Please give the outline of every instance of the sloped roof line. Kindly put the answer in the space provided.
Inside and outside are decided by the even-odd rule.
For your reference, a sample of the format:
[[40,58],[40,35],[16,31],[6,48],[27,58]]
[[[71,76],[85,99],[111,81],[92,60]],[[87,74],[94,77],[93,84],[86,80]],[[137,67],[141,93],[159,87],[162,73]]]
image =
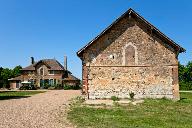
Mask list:
[[68,77],[67,77],[62,80],[66,81],[75,80],[79,80],[80,82],[80,79],[71,74],[68,74]]
[[41,63],[43,63],[49,68],[51,68],[49,64],[47,64],[45,60],[41,60],[39,61],[35,64],[33,66],[34,68],[37,64]]
[[9,81],[22,81],[23,79],[23,77],[21,75],[10,79],[7,80]]
[[179,49],[180,51],[178,52],[185,52],[186,50],[175,42],[163,33],[157,28],[153,25],[140,15],[137,13],[132,9],[131,10],[136,16],[137,14],[138,19],[139,18],[147,24],[153,29],[165,38],[179,48],[181,49]]
[[77,56],[78,56],[80,57],[82,52],[85,50],[93,43],[101,36],[107,31],[120,20],[126,15],[128,14],[131,15],[131,13],[134,13],[137,17],[138,18],[142,20],[142,21],[153,29],[164,38],[171,42],[172,44],[173,45],[179,48],[179,52],[182,53],[180,52],[185,52],[186,50],[172,40],[164,34],[158,29],[150,23],[137,13],[131,8],[128,10],[118,18],[110,25],[103,31],[97,36],[86,45],[77,52]]
[[42,62],[43,63],[50,69],[48,70],[66,70],[64,68],[57,60],[53,59],[43,59],[41,60],[37,61],[39,62],[35,62],[35,63],[28,66],[20,70],[25,70],[34,71],[35,69],[35,67],[37,64]]

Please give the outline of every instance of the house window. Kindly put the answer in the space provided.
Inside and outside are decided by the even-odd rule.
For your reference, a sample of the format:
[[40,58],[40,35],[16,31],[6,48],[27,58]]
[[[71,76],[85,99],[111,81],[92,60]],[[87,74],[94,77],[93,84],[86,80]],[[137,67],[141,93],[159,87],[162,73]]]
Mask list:
[[40,87],[43,88],[44,86],[44,80],[42,79],[40,79]]
[[52,69],[50,72],[49,70],[49,75],[54,75],[55,73]]
[[44,69],[42,68],[40,68],[40,75],[44,75]]
[[54,79],[50,79],[49,82],[49,83],[52,87],[54,84]]
[[56,79],[49,79],[49,85],[53,86],[54,85],[56,84]]

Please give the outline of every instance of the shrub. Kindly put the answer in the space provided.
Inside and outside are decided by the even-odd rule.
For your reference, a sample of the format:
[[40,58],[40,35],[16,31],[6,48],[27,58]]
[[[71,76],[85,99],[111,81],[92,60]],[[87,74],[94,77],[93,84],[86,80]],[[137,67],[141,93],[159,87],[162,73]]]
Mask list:
[[34,85],[24,85],[20,87],[19,90],[37,90],[36,86]]
[[54,85],[55,89],[63,89],[64,86],[61,84],[58,84]]
[[56,87],[52,86],[47,89],[49,90],[54,90],[55,88]]
[[46,83],[44,83],[43,88],[44,89],[48,89],[50,86],[50,84]]
[[119,101],[119,98],[115,96],[113,96],[112,95],[111,100],[115,101]]
[[129,95],[132,101],[134,99],[135,95],[132,91],[130,94],[129,92]]
[[80,89],[80,86],[66,85],[58,84],[56,84],[54,85],[46,87],[48,86],[44,86],[44,89],[55,90],[53,89],[58,89],[71,90],[76,90]]
[[192,90],[192,82],[181,81],[179,82],[180,90]]
[[76,85],[77,86],[69,85],[64,85],[63,89],[66,90],[76,90],[80,89],[80,86]]
[[85,98],[81,96],[79,96],[75,98],[76,101],[80,103],[83,103],[85,100]]

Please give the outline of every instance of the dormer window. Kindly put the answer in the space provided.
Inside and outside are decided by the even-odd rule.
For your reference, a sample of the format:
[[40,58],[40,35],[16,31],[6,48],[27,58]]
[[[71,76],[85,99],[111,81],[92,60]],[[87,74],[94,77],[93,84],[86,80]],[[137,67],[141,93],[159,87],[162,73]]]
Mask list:
[[54,75],[55,74],[54,70],[50,70],[49,73],[49,75]]
[[40,69],[40,75],[44,75],[44,71],[43,67],[41,68]]

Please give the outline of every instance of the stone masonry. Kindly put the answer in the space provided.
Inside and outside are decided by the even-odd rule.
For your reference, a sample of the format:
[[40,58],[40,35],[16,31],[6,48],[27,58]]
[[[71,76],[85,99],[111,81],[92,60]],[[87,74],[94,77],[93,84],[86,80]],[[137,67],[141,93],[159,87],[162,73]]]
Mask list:
[[116,23],[109,29],[98,38],[80,55],[79,55],[83,62],[83,80],[84,90],[90,99],[96,99],[111,98],[111,96],[116,96],[120,98],[130,98],[128,94],[132,92],[136,94],[135,98],[161,98],[165,97],[170,99],[179,100],[178,70],[178,50],[172,46],[167,43],[165,39],[163,39],[146,27],[144,23],[141,22],[136,18],[127,14]]

